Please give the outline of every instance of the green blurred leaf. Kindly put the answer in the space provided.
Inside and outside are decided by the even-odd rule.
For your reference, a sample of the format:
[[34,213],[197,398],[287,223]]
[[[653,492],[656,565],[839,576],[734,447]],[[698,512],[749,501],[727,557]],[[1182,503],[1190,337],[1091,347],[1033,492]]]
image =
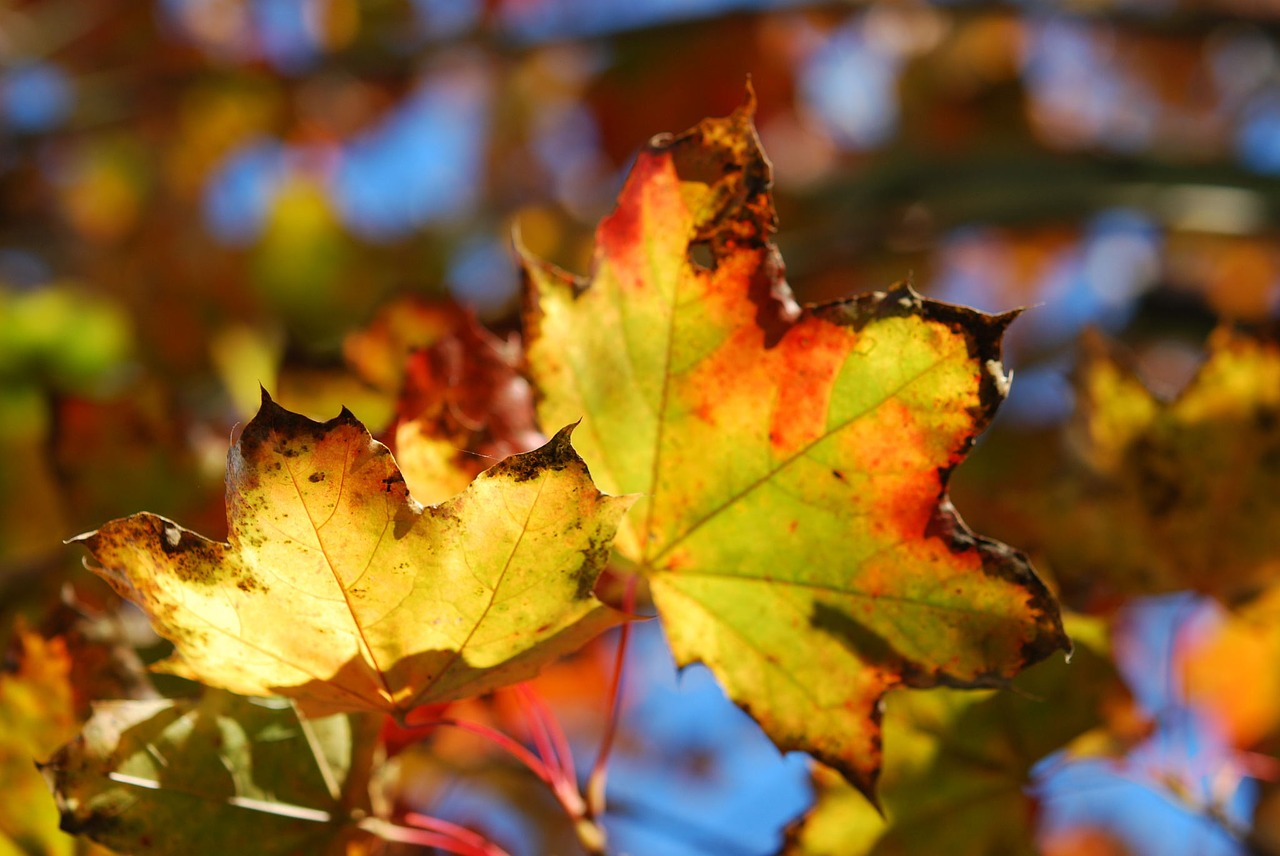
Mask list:
[[277,699],[250,699],[211,689],[198,701],[119,701],[99,703],[78,739],[62,748],[42,769],[57,799],[64,829],[127,853],[139,852],[260,856],[299,856],[342,851],[337,847],[353,825],[350,809],[364,803],[360,790],[367,788],[362,757],[372,749],[371,739],[357,717],[335,716],[317,720],[301,720],[289,702]]
[[68,286],[52,286],[15,295],[0,288],[0,384],[29,381],[37,377],[63,391],[87,392],[119,369],[132,350],[132,331],[126,315],[115,305]]

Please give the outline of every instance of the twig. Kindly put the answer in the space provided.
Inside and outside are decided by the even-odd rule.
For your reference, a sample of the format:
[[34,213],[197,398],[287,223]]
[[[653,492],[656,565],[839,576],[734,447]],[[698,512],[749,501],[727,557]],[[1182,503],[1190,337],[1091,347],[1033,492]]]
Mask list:
[[[620,627],[618,644],[615,653],[614,668],[609,691],[609,711],[599,752],[588,779],[586,790],[587,809],[590,817],[601,817],[606,809],[607,764],[614,743],[621,714],[622,694],[621,690],[622,676],[629,639],[630,623],[625,623]],[[637,577],[631,576],[627,581],[622,604],[623,612],[634,613]]]

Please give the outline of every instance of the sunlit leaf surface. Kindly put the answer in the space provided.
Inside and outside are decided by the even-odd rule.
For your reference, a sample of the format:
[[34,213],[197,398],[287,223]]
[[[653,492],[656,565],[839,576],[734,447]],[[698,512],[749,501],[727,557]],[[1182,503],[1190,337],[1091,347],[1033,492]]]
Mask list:
[[148,512],[112,522],[76,539],[92,552],[97,572],[146,611],[158,631],[174,642],[178,653],[166,665],[176,673],[247,695],[281,694],[295,698],[309,714],[370,709],[401,715],[419,704],[465,697],[521,680],[622,618],[595,598],[592,590],[629,499],[600,495],[563,429],[544,448],[498,463],[450,501],[425,508],[410,497],[392,456],[347,411],[323,425],[287,411],[264,396],[263,407],[232,446],[228,471],[229,538],[215,543]]
[[578,444],[604,489],[644,495],[620,531],[618,549],[646,575],[678,662],[704,661],[782,748],[810,750],[870,795],[880,765],[879,699],[892,686],[993,686],[1066,644],[1055,603],[1019,553],[971,534],[944,498],[947,477],[988,421],[1008,387],[999,352],[1001,334],[1011,319],[923,300],[907,287],[801,310],[792,302],[774,244],[769,168],[756,142],[749,105],[725,120],[708,120],[679,137],[656,137],[637,159],[614,213],[600,225],[591,277],[584,282],[530,258],[526,261],[531,292],[526,320],[530,369],[542,395],[539,412],[544,427],[583,417]]

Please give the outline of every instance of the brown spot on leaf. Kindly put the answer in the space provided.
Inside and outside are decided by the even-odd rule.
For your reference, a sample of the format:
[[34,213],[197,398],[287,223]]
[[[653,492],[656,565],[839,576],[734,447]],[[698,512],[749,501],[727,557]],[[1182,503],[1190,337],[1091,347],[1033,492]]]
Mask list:
[[244,575],[236,579],[236,585],[238,589],[245,593],[256,592],[261,592],[265,594],[267,590],[257,578],[248,575]]
[[716,270],[717,260],[708,241],[696,241],[690,243],[687,254],[689,265],[695,270],[710,272]]
[[168,555],[180,555],[200,548],[203,539],[194,533],[167,522],[163,522],[157,541],[164,553]]
[[609,558],[612,545],[612,539],[591,540],[587,549],[583,551],[583,561],[573,573],[573,577],[575,584],[574,597],[578,600],[583,600],[591,596],[600,573],[607,563]]
[[487,470],[483,477],[508,477],[517,482],[529,481],[549,471],[560,471],[572,466],[586,466],[569,441],[577,422],[561,429],[547,444],[530,452],[510,456]]

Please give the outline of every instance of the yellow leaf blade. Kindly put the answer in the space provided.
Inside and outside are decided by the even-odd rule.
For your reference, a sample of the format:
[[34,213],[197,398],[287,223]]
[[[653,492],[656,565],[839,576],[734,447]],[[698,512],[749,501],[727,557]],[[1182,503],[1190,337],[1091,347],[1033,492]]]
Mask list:
[[296,698],[309,714],[366,709],[402,714],[420,704],[459,698],[532,676],[541,666],[623,618],[591,594],[615,530],[632,499],[600,495],[564,429],[543,448],[505,460],[479,476],[465,492],[438,506],[422,506],[410,497],[393,458],[347,411],[323,424],[286,411],[264,396],[263,407],[230,450],[228,477],[229,536],[226,544],[211,542],[155,514],[139,514],[78,537],[96,558],[99,573],[142,608],[178,651],[170,670],[245,695],[280,694]]

